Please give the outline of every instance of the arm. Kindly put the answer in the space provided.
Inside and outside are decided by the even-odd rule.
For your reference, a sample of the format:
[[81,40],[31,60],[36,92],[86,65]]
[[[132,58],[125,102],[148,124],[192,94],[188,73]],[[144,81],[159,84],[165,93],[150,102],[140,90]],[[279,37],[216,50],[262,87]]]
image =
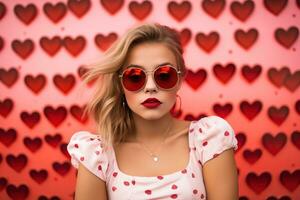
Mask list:
[[76,183],[75,200],[97,200],[95,199],[107,200],[106,186],[105,181],[102,180],[89,171],[88,169],[81,164],[79,164],[78,170]]
[[238,179],[237,170],[234,157],[233,148],[226,150],[222,153],[216,157],[206,162],[203,167],[203,172],[204,182],[206,190],[208,200],[238,200]]

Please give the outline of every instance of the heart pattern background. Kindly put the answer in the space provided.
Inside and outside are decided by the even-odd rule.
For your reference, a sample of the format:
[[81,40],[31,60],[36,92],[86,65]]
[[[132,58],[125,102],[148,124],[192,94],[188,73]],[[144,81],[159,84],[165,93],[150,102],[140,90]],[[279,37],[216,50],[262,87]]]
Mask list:
[[300,199],[300,162],[299,158],[300,144],[300,70],[299,56],[300,1],[296,0],[202,0],[190,1],[106,0],[13,0],[0,0],[0,173],[0,199],[72,199],[74,195],[76,172],[71,166],[66,146],[70,136],[76,131],[83,129],[93,131],[94,125],[92,120],[81,117],[87,99],[94,86],[93,82],[83,86],[81,77],[85,72],[84,65],[98,60],[106,49],[130,27],[143,22],[157,22],[171,26],[179,32],[184,50],[184,55],[188,71],[186,79],[179,93],[182,100],[182,108],[175,117],[187,120],[196,120],[209,115],[217,115],[226,119],[233,126],[240,146],[235,154],[239,175],[239,191],[241,200],[260,199]]

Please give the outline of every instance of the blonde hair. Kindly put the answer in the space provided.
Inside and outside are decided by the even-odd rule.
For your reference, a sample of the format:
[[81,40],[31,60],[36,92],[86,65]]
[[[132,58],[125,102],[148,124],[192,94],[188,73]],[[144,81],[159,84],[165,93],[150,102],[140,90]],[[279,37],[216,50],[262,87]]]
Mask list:
[[123,96],[123,89],[118,76],[119,71],[125,62],[128,54],[131,48],[138,44],[146,42],[157,42],[165,44],[174,54],[176,58],[177,66],[181,72],[181,76],[185,78],[186,72],[183,56],[183,51],[180,40],[179,34],[173,29],[167,26],[156,23],[145,23],[143,24],[128,30],[123,36],[113,43],[109,49],[103,54],[101,61],[94,64],[86,65],[87,70],[83,77],[83,83],[87,84],[89,82],[96,79],[96,89],[94,94],[88,101],[83,113],[84,117],[87,113],[92,116],[96,123],[96,130],[100,135],[105,147],[117,143],[124,141],[126,135],[135,133],[135,126],[132,113],[126,103],[124,108],[122,104]]

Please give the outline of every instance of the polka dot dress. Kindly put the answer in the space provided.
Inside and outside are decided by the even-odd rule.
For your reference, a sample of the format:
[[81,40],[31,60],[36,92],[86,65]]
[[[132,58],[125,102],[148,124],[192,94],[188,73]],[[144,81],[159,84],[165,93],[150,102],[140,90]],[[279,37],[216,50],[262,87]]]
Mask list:
[[71,162],[74,167],[78,168],[79,163],[83,164],[89,171],[101,179],[106,182],[108,194],[110,200],[131,199],[138,200],[153,199],[186,199],[193,200],[206,199],[206,193],[203,180],[202,171],[202,167],[207,161],[216,157],[224,151],[230,148],[237,150],[237,140],[235,136],[234,131],[228,122],[222,118],[217,116],[208,116],[196,121],[192,121],[189,127],[189,142],[190,152],[188,165],[183,169],[173,173],[165,175],[159,175],[151,177],[135,176],[129,175],[120,171],[116,160],[116,156],[113,147],[106,151],[102,150],[101,140],[100,136],[86,131],[79,131],[73,134],[68,144],[67,149],[71,157]]

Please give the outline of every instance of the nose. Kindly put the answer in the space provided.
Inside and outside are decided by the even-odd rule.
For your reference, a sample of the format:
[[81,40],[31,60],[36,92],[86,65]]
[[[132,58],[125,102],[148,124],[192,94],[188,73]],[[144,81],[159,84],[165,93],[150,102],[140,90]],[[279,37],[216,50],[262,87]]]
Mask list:
[[158,89],[155,83],[155,79],[154,81],[152,74],[151,73],[147,73],[147,77],[144,89],[144,92],[157,92]]

